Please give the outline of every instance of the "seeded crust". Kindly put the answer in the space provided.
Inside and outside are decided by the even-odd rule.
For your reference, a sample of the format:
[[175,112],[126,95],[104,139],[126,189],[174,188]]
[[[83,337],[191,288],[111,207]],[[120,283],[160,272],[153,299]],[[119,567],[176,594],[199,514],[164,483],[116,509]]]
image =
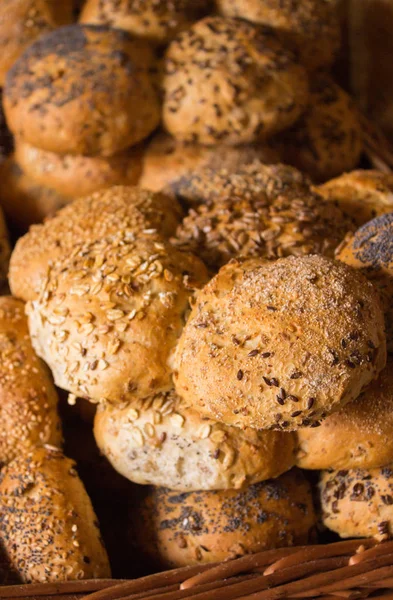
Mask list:
[[142,169],[142,151],[140,147],[134,147],[110,157],[93,157],[70,155],[63,155],[38,149],[20,139],[16,142],[15,157],[17,162],[28,176],[40,185],[50,187],[59,194],[73,198],[89,195],[96,191],[117,185],[137,185]]
[[7,74],[4,91],[4,107],[10,129],[16,135],[37,148],[55,153],[111,156],[140,141],[149,135],[158,124],[160,117],[160,108],[149,71],[153,58],[150,48],[141,41],[134,39],[125,32],[104,27],[71,25],[59,29],[42,37],[28,48]]
[[72,199],[60,194],[49,188],[43,185],[39,185],[29,177],[15,160],[14,156],[10,156],[0,167],[0,176],[2,184],[0,188],[0,203],[8,220],[12,225],[15,230],[22,234],[26,233],[30,225],[42,222],[45,218],[53,216],[59,209],[72,201]]
[[162,488],[151,488],[135,516],[135,533],[143,549],[163,567],[182,566],[193,564],[214,562],[271,548],[307,543],[311,532],[315,524],[315,519],[310,485],[299,470],[293,470],[276,479],[255,484],[243,490],[201,491],[186,493],[178,493]]
[[180,31],[187,28],[195,21],[201,18],[206,14],[211,3],[207,0],[87,0],[83,8],[80,18],[80,22],[84,23],[103,24],[126,30],[138,37],[160,44],[168,42]]
[[374,284],[380,295],[385,313],[387,345],[389,351],[393,353],[393,306],[392,302],[393,294],[393,213],[384,214],[363,225],[353,236],[348,236],[341,246],[337,249],[337,259],[359,270]]
[[57,411],[57,395],[49,373],[45,366],[35,354],[31,345],[23,303],[13,298],[2,296],[0,300],[0,466],[6,464],[24,452],[44,443],[60,446],[62,442],[61,424]]
[[276,142],[276,147],[283,161],[293,165],[307,173],[316,181],[324,181],[356,167],[359,161],[363,147],[361,128],[354,105],[349,95],[343,90],[327,75],[323,74],[311,79],[309,108],[295,125],[278,136]]
[[296,63],[290,51],[283,48],[272,30],[266,30],[246,22],[220,17],[210,17],[200,21],[181,34],[171,43],[166,52],[163,85],[164,90],[163,123],[168,132],[181,141],[212,145],[223,143],[233,145],[251,143],[284,129],[293,124],[306,107],[308,99],[308,81],[305,69]]
[[118,233],[131,238],[142,235],[153,238],[173,235],[180,219],[181,210],[176,200],[161,194],[156,194],[133,187],[117,186],[106,190],[100,191],[88,197],[79,199],[61,210],[53,219],[48,220],[43,224],[32,227],[26,235],[18,240],[11,258],[9,278],[12,294],[26,301],[36,298],[43,280],[47,274],[48,264],[53,262],[58,258],[71,252],[75,245],[85,241],[96,241]]
[[260,259],[232,260],[201,291],[179,341],[174,359],[174,378],[176,390],[188,404],[205,415],[228,424],[242,427],[295,429],[319,424],[319,420],[357,397],[361,391],[386,365],[386,351],[383,315],[376,290],[361,274],[331,259],[316,255],[304,257],[289,257],[270,262]]
[[321,472],[320,491],[323,521],[326,527],[338,533],[342,538],[353,537],[367,537],[376,536],[381,539],[385,539],[393,533],[393,470],[390,466],[378,469],[361,469],[333,471],[325,471]]
[[263,163],[278,163],[278,154],[267,145],[258,144],[231,147],[222,145],[213,147],[194,144],[190,143],[184,144],[163,133],[159,133],[152,139],[143,156],[143,170],[139,183],[140,187],[155,191],[159,191],[170,185],[175,181],[186,176],[192,177],[196,169],[207,167],[215,170],[226,168],[229,172],[236,171],[243,165],[250,163],[257,159]]
[[174,391],[164,393],[124,406],[99,406],[95,419],[94,432],[98,446],[117,471],[132,481],[139,484],[163,485],[171,489],[184,491],[238,488],[278,476],[292,467],[294,463],[295,439],[292,434],[275,431],[258,432],[252,429],[240,430],[203,417],[193,409],[187,408]]
[[206,270],[202,262],[190,254],[183,254],[165,242],[146,238],[128,238],[122,231],[118,236],[74,247],[73,251],[49,266],[38,297],[26,306],[33,345],[37,353],[49,365],[57,385],[77,395],[98,401],[124,402],[171,389],[171,370],[168,362],[189,311],[189,300],[195,288],[201,287],[207,280]]
[[371,469],[393,464],[393,442],[392,438],[393,424],[393,359],[390,358],[385,369],[381,373],[378,379],[370,384],[358,398],[339,411],[326,418],[318,429],[301,429],[297,432],[299,443],[297,458],[297,466],[306,469]]
[[335,3],[329,0],[217,0],[216,4],[219,12],[225,16],[245,19],[260,25],[270,26],[275,29],[283,42],[295,49],[301,61],[307,68],[312,70],[330,66],[334,60],[340,45],[340,28]]
[[110,568],[107,555],[100,535],[98,523],[89,498],[75,468],[75,463],[63,455],[60,450],[48,446],[34,450],[30,454],[21,455],[0,472],[0,539],[12,564],[24,582],[41,582],[110,577]]
[[[324,202],[316,193],[298,184],[302,177],[290,168],[280,165],[268,166],[255,162],[240,168],[235,172],[224,169],[218,171],[208,168],[196,170],[190,177],[190,187],[187,193],[187,201],[191,200],[192,189],[196,189],[195,200],[200,199],[200,191],[207,200],[191,209],[177,230],[173,243],[180,248],[195,253],[214,271],[239,255],[250,257],[277,258],[290,255],[302,255],[317,253],[333,257],[335,249],[344,238],[348,230],[353,228],[352,224],[333,203]],[[286,177],[289,185],[269,184],[269,180],[280,179],[282,171],[284,183]]]
[[345,173],[334,179],[316,187],[317,192],[322,195],[325,199],[335,203],[355,222],[357,226],[361,226],[375,217],[386,213],[393,212],[393,175],[375,170],[358,170],[347,173]]

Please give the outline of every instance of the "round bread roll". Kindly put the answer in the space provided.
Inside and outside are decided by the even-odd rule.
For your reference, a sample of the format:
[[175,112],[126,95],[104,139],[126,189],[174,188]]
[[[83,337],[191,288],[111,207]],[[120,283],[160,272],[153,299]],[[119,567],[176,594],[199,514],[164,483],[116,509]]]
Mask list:
[[[332,256],[352,224],[333,203],[325,202],[315,193],[297,184],[297,173],[293,173],[293,186],[287,177],[288,186],[267,185],[269,180],[280,176],[280,166],[267,166],[257,162],[241,167],[235,172],[224,169],[219,171],[209,168],[196,170],[189,178],[190,185],[186,195],[189,200],[194,187],[197,199],[201,190],[207,201],[192,208],[178,228],[173,243],[182,249],[190,251],[199,256],[213,271],[225,264],[232,258],[238,256],[276,258],[291,255],[301,255],[316,253]],[[282,166],[284,178],[292,174],[292,169]]]
[[322,181],[341,174],[345,170],[351,170],[357,166],[363,149],[363,144],[361,126],[353,102],[346,92],[339,87],[328,75],[323,74],[313,78],[311,83],[309,108],[292,128],[288,129],[278,136],[275,142],[278,151],[282,160],[309,174],[316,181]]
[[134,240],[122,231],[119,235],[73,247],[72,255],[65,255],[48,268],[39,296],[26,306],[33,344],[38,354],[49,365],[58,386],[77,395],[98,401],[124,402],[171,389],[171,369],[168,363],[181,332],[189,307],[189,301],[194,289],[202,286],[207,279],[206,269],[201,261],[190,254],[183,254],[164,241],[139,237]]
[[23,582],[37,582],[58,581],[110,577],[110,566],[100,533],[96,517],[89,498],[75,468],[75,463],[64,456],[59,449],[49,446],[45,446],[19,456],[0,472],[0,497],[1,505],[0,538],[3,547]]
[[301,429],[297,432],[299,445],[297,456],[297,466],[306,469],[371,469],[393,464],[393,359],[390,358],[385,369],[381,373],[378,379],[370,384],[358,398],[339,411],[331,415],[324,420],[319,428],[313,429]]
[[178,567],[194,564],[215,562],[271,548],[307,543],[315,524],[315,518],[310,485],[299,470],[293,470],[276,479],[255,484],[242,490],[200,491],[180,494],[164,488],[152,488],[134,515],[136,536],[141,548],[163,567]]
[[306,107],[308,99],[308,81],[305,69],[296,63],[290,51],[282,48],[273,31],[268,31],[246,22],[220,17],[212,17],[203,19],[181,34],[169,46],[166,53],[163,80],[164,95],[163,122],[168,132],[181,141],[212,145],[223,143],[233,145],[251,143],[284,129],[294,123]]
[[11,297],[2,296],[0,300],[0,466],[6,464],[24,452],[44,443],[60,446],[62,442],[61,424],[57,411],[57,395],[49,372],[34,352],[30,341],[23,303]]
[[52,216],[61,208],[72,201],[72,199],[60,194],[48,187],[39,184],[26,174],[19,164],[15,161],[14,156],[10,156],[0,167],[0,176],[2,184],[0,188],[0,203],[9,222],[16,231],[20,233],[25,233],[32,224],[39,223],[48,217]]
[[174,379],[177,392],[191,406],[205,415],[228,424],[242,427],[296,429],[300,427],[319,424],[319,420],[357,397],[361,391],[386,365],[386,350],[383,315],[377,293],[361,274],[343,264],[321,256],[289,257],[269,262],[261,259],[235,260],[223,267],[199,294],[179,341],[174,359]]
[[274,28],[284,43],[291,45],[296,49],[300,59],[308,69],[314,69],[330,66],[333,62],[340,45],[340,28],[335,3],[329,0],[218,0],[216,2],[219,12],[225,16],[246,19],[260,25],[264,25]]
[[320,491],[323,522],[325,526],[339,534],[341,538],[354,537],[366,537],[377,536],[383,539],[390,537],[393,531],[393,470],[390,466],[381,468],[368,470],[362,469],[331,471],[325,471],[321,472]]
[[105,24],[117,28],[123,29],[139,37],[144,38],[152,42],[161,44],[169,41],[182,30],[187,28],[195,21],[201,18],[207,13],[210,4],[209,0],[104,0],[87,0],[83,8],[80,18],[81,23]]
[[139,183],[140,187],[155,191],[160,191],[173,182],[188,175],[192,176],[195,169],[207,167],[215,170],[225,168],[230,172],[238,170],[242,165],[250,163],[257,159],[263,163],[273,163],[278,162],[279,156],[273,149],[266,145],[258,145],[228,146],[220,145],[215,147],[205,146],[190,143],[184,144],[163,133],[159,133],[152,139],[143,156],[143,169]]
[[385,312],[387,345],[389,351],[393,351],[393,213],[384,214],[363,225],[353,236],[348,236],[337,251],[337,259],[361,271],[374,285],[380,294],[383,308]]
[[164,485],[171,489],[186,491],[238,488],[260,481],[276,477],[291,468],[294,462],[295,438],[289,433],[274,431],[259,432],[251,429],[240,430],[203,417],[191,408],[187,408],[174,391],[137,401],[127,406],[100,405],[95,418],[94,433],[98,446],[117,471],[135,483],[141,484]]
[[375,217],[386,213],[393,212],[393,175],[375,170],[356,170],[342,175],[321,185],[316,188],[317,192],[327,200],[335,202],[342,210],[346,214],[355,222],[357,226],[361,226]]
[[153,59],[151,49],[141,41],[133,40],[127,32],[103,27],[73,25],[61,28],[40,38],[27,49],[7,74],[4,91],[4,107],[10,129],[29,144],[46,151],[64,154],[80,154],[110,156],[142,140],[154,130],[160,120],[160,107],[149,70]]
[[91,194],[96,191],[117,185],[137,185],[142,169],[142,157],[141,148],[135,147],[110,157],[97,157],[77,156],[68,154],[63,155],[38,149],[18,138],[15,149],[15,158],[17,162],[28,176],[39,185],[46,186],[65,196],[74,198]]
[[160,235],[169,236],[174,233],[181,216],[181,210],[176,200],[161,194],[142,190],[135,187],[116,186],[106,190],[100,191],[88,197],[79,199],[61,210],[56,216],[43,224],[32,227],[26,235],[18,240],[12,255],[9,276],[10,286],[14,295],[26,301],[36,297],[47,274],[48,264],[63,255],[68,256],[76,244],[85,240],[89,242],[102,239],[112,235],[124,233],[125,236],[132,238],[136,235],[145,235],[153,239]]

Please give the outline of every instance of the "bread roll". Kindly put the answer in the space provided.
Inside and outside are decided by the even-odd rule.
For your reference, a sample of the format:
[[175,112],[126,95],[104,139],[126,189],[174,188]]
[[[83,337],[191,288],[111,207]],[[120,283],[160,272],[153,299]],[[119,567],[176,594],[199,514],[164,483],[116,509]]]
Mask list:
[[386,539],[391,536],[393,529],[393,470],[390,466],[384,468],[367,470],[363,469],[332,471],[325,471],[321,472],[320,491],[323,522],[325,526],[339,534],[341,538],[354,537],[368,537],[375,536],[381,539]]
[[117,28],[123,29],[141,38],[145,38],[151,42],[160,44],[168,42],[180,31],[189,27],[195,21],[201,18],[208,10],[210,4],[209,0],[158,0],[111,0],[87,0],[83,8],[80,18],[81,23],[105,24]]
[[181,494],[162,488],[152,488],[134,516],[134,531],[141,548],[162,567],[177,567],[194,564],[215,562],[271,548],[307,543],[315,522],[315,518],[310,485],[299,470],[293,470],[276,479],[258,483],[242,490],[202,491]]
[[309,469],[372,469],[385,466],[393,463],[393,360],[391,357],[377,380],[368,385],[358,398],[324,420],[319,428],[313,429],[300,429],[297,433],[299,445],[297,457],[297,465],[302,468]]
[[140,147],[134,147],[108,158],[98,157],[77,156],[68,154],[63,155],[38,149],[20,139],[16,142],[15,157],[17,162],[28,176],[39,185],[50,187],[59,194],[73,198],[89,195],[96,191],[118,185],[137,185],[142,169],[142,152]]
[[64,195],[58,193],[48,187],[39,184],[26,174],[19,164],[15,161],[14,156],[10,156],[0,167],[0,175],[2,184],[0,188],[0,203],[4,211],[8,221],[17,232],[23,234],[28,230],[31,225],[41,222],[48,217],[52,217],[61,208],[72,201],[72,199]]
[[246,485],[278,476],[294,465],[295,438],[292,434],[273,431],[258,432],[252,429],[240,430],[203,417],[191,408],[187,408],[174,391],[137,401],[125,406],[104,405],[99,407],[95,418],[94,431],[97,443],[101,451],[109,460],[118,472],[138,484],[163,485],[171,489],[186,491],[240,488]]
[[[298,185],[300,178],[295,170],[281,165],[267,166],[256,161],[234,171],[205,168],[194,171],[190,176],[186,199],[190,200],[194,188],[196,200],[201,192],[206,201],[191,209],[177,230],[174,242],[179,248],[195,253],[214,271],[236,256],[276,258],[293,254],[300,255],[315,253],[333,256],[336,248],[352,225],[332,203],[325,202],[311,190]],[[280,178],[282,172],[283,180],[269,185],[269,179]],[[176,181],[172,187],[176,189]],[[180,182],[180,188],[185,186]]]
[[46,276],[49,263],[64,255],[68,256],[76,245],[84,240],[88,242],[98,240],[121,233],[132,238],[138,235],[145,235],[150,238],[173,235],[182,214],[177,201],[162,194],[156,194],[133,187],[116,186],[106,190],[100,191],[90,196],[76,200],[70,205],[62,209],[54,218],[32,228],[24,237],[19,239],[12,255],[9,277],[11,289],[14,295],[26,301],[36,297]]
[[75,463],[64,456],[60,450],[53,447],[47,446],[19,456],[0,472],[0,539],[13,566],[18,572],[23,582],[41,582],[110,577],[110,567],[95,514],[89,498],[75,468]]
[[357,226],[361,226],[375,217],[386,213],[393,212],[393,175],[375,170],[358,170],[343,174],[321,185],[316,188],[317,192],[327,200],[334,202],[355,222]]
[[301,427],[318,425],[320,419],[355,399],[366,385],[379,374],[387,362],[383,315],[377,293],[360,273],[331,259],[316,255],[303,257],[289,257],[273,261],[255,259],[230,261],[200,292],[179,341],[174,358],[174,379],[177,392],[191,406],[203,414],[229,425],[295,430]]
[[159,191],[179,179],[192,174],[195,169],[207,167],[217,170],[224,168],[230,172],[235,171],[244,164],[250,163],[257,159],[263,163],[273,163],[278,162],[278,154],[269,146],[260,144],[237,146],[227,146],[221,145],[213,147],[189,143],[184,144],[163,133],[159,133],[153,137],[144,154],[142,175],[139,181],[140,187],[155,191]]
[[233,145],[251,143],[284,129],[294,123],[306,107],[308,98],[308,82],[306,73],[302,67],[296,63],[292,53],[281,46],[273,31],[266,31],[247,22],[219,17],[210,17],[200,21],[178,36],[169,46],[166,53],[163,81],[164,96],[163,123],[167,131],[180,141],[212,145],[221,143]]
[[255,23],[274,28],[284,43],[291,45],[295,48],[300,59],[308,69],[315,69],[331,66],[340,45],[340,31],[338,17],[336,13],[336,3],[328,0],[216,0],[217,8],[224,16],[246,19]]
[[177,251],[169,243],[156,239],[141,238],[132,239],[122,230],[119,235],[75,246],[71,254],[59,258],[58,262],[49,266],[38,297],[26,306],[34,348],[49,366],[58,386],[77,395],[98,401],[125,402],[171,389],[171,369],[169,362],[189,310],[189,301],[195,288],[201,287],[207,280],[206,270],[202,262],[194,256]]
[[354,169],[358,164],[363,147],[361,127],[355,107],[350,97],[327,75],[323,74],[312,78],[310,86],[310,101],[308,109],[292,128],[288,129],[278,136],[275,146],[279,153],[282,160],[309,174],[316,181],[323,181],[336,176],[347,170]]
[[337,249],[337,259],[359,270],[374,284],[380,295],[385,313],[387,344],[389,351],[393,351],[393,236],[393,213],[389,213],[380,216],[365,224],[352,236],[348,236],[341,246]]
[[29,144],[46,151],[64,154],[80,154],[110,156],[140,141],[149,135],[158,124],[160,116],[158,101],[149,70],[152,65],[153,57],[150,48],[141,41],[134,40],[128,33],[118,30],[102,27],[72,25],[57,30],[42,37],[27,49],[8,73],[4,90],[4,107],[10,129]]

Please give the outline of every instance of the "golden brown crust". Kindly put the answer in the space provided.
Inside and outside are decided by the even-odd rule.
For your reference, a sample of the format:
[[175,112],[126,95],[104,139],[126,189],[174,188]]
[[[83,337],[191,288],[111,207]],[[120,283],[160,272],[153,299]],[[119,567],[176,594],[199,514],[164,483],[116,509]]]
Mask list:
[[255,160],[252,164],[237,168],[236,172],[225,169],[218,171],[211,168],[200,169],[172,185],[172,189],[178,189],[177,195],[182,201],[184,192],[188,202],[206,200],[191,209],[177,230],[173,243],[182,249],[190,251],[199,256],[211,269],[216,270],[238,255],[250,257],[277,258],[290,255],[302,255],[317,253],[333,257],[335,249],[344,238],[352,224],[333,203],[325,202],[307,186],[300,173],[290,167],[279,165],[266,166]]
[[325,199],[336,203],[342,210],[346,214],[359,226],[361,226],[375,217],[393,211],[393,175],[375,170],[358,170],[347,173],[345,173],[334,179],[316,187],[317,192],[322,195]]
[[383,315],[377,293],[361,274],[336,261],[317,255],[302,257],[289,257],[270,262],[259,259],[233,261],[221,269],[199,294],[178,344],[174,358],[175,388],[186,402],[201,413],[231,425],[292,430],[313,424],[357,397],[362,389],[382,370],[386,362],[386,350]]
[[57,411],[57,394],[50,375],[46,367],[35,354],[31,344],[24,309],[24,304],[15,298],[2,296],[0,302],[0,465],[7,464],[22,453],[30,450],[36,446],[47,443],[58,446],[62,443],[61,423]]
[[352,537],[368,537],[375,536],[385,539],[393,533],[393,470],[390,466],[377,469],[361,469],[333,471],[325,471],[321,472],[320,491],[323,521],[326,527],[336,532],[343,538]]
[[359,270],[374,284],[380,295],[385,313],[387,345],[389,351],[393,351],[393,307],[392,303],[393,293],[393,212],[379,216],[358,229],[353,236],[348,236],[341,246],[337,249],[337,259]]
[[0,203],[8,220],[17,231],[24,234],[32,224],[40,223],[45,219],[52,216],[62,207],[71,202],[72,199],[60,194],[45,186],[38,184],[25,174],[20,165],[16,163],[12,155],[0,166],[0,175],[2,184],[0,188]]
[[277,137],[275,144],[283,161],[293,165],[308,174],[316,181],[322,181],[337,176],[346,170],[350,170],[356,167],[359,161],[363,147],[361,127],[353,102],[346,92],[339,87],[328,75],[320,75],[311,79],[309,108],[295,124]]
[[328,0],[217,0],[217,6],[220,13],[228,17],[242,18],[261,25],[265,25],[275,29],[282,40],[295,48],[300,59],[311,70],[331,65],[339,48],[340,42],[340,30],[335,3]]
[[38,297],[26,306],[34,348],[50,367],[57,385],[77,395],[99,401],[125,402],[171,388],[171,369],[168,363],[182,329],[189,307],[189,301],[194,289],[202,286],[207,280],[206,270],[202,262],[190,254],[183,254],[164,241],[139,237],[135,240],[121,232],[116,236],[75,246],[71,253],[60,258],[57,263],[49,266]]
[[62,155],[37,148],[18,138],[15,147],[15,158],[17,162],[28,176],[39,185],[51,188],[59,194],[73,198],[84,196],[115,185],[137,185],[142,169],[142,151],[140,147],[134,147],[110,157],[93,157],[70,155],[71,154]]
[[299,470],[293,470],[276,479],[255,484],[243,490],[201,491],[180,494],[163,488],[152,488],[142,503],[140,509],[135,516],[135,525],[137,538],[144,550],[162,566],[178,566],[219,561],[270,548],[293,545],[297,543],[306,543],[315,524],[315,519],[310,485]]
[[339,411],[328,417],[322,422],[320,427],[315,429],[301,429],[297,432],[299,444],[297,459],[297,465],[302,468],[319,470],[324,469],[372,469],[385,466],[393,463],[393,360],[389,359],[387,365],[378,378],[367,387],[358,398]]
[[0,472],[0,486],[1,513],[0,522],[0,539],[14,567],[24,582],[34,582],[55,581],[110,577],[110,568],[107,555],[100,535],[98,523],[89,498],[75,468],[75,463],[66,457],[56,448],[47,446],[19,456]]
[[138,484],[162,485],[171,489],[184,491],[238,488],[278,476],[292,467],[294,463],[295,439],[292,434],[275,431],[258,432],[251,429],[243,430],[227,426],[202,416],[191,408],[187,408],[175,392],[171,391],[166,394],[161,394],[123,406],[104,405],[99,407],[95,419],[94,432],[97,443],[101,451],[121,474]]
[[230,172],[236,171],[243,165],[258,160],[263,163],[278,163],[278,154],[267,145],[260,144],[237,146],[227,146],[221,145],[213,147],[189,143],[184,145],[165,133],[159,133],[153,137],[143,156],[143,171],[139,183],[140,187],[156,191],[160,191],[177,180],[193,173],[195,169],[207,167],[214,169],[227,168]]
[[291,53],[281,46],[273,31],[267,31],[244,21],[219,17],[209,17],[198,22],[172,42],[166,52],[163,86],[164,90],[163,122],[167,131],[180,141],[214,145],[219,143],[234,144],[251,143],[284,129],[293,124],[306,107],[308,96],[308,84],[306,72],[295,61]]
[[195,21],[201,18],[207,13],[210,4],[209,0],[158,0],[104,0],[87,0],[83,8],[80,18],[80,23],[101,24],[109,25],[113,27],[123,29],[137,36],[159,44],[168,42],[180,31],[187,28]]
[[133,39],[127,32],[101,27],[73,25],[59,29],[42,37],[28,48],[7,74],[4,92],[4,106],[10,129],[18,136],[34,146],[50,152],[110,156],[142,140],[155,129],[160,119],[158,101],[149,70],[153,60],[150,48],[141,41]]
[[77,200],[63,209],[52,219],[48,220],[43,224],[32,227],[26,235],[18,240],[11,259],[9,278],[13,294],[27,301],[35,298],[47,273],[48,263],[71,251],[75,245],[84,241],[94,241],[122,232],[129,236],[144,235],[151,237],[173,235],[181,216],[181,210],[176,200],[162,194],[156,194],[134,187],[117,186]]

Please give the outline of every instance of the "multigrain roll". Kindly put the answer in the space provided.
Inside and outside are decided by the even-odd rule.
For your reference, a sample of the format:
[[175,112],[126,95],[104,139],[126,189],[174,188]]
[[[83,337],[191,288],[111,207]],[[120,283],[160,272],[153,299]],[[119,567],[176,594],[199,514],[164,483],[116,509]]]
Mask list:
[[204,417],[191,408],[187,408],[174,391],[133,402],[126,406],[100,405],[95,418],[94,431],[98,446],[118,472],[136,483],[142,484],[163,485],[171,489],[184,491],[240,488],[246,485],[275,477],[290,469],[294,463],[295,439],[292,434],[275,431],[240,430]]
[[91,242],[119,234],[132,239],[136,236],[146,236],[150,238],[173,235],[181,217],[182,212],[176,200],[159,193],[154,193],[133,187],[117,186],[101,191],[90,196],[76,200],[70,205],[64,208],[53,218],[40,225],[31,228],[25,236],[19,239],[12,255],[9,277],[10,285],[14,295],[26,301],[36,297],[47,274],[48,265],[63,255],[69,256],[75,245],[84,241]]
[[24,583],[37,582],[58,581],[110,577],[110,566],[100,533],[98,523],[89,498],[75,468],[75,463],[66,457],[57,448],[46,446],[34,450],[30,453],[19,456],[0,472],[0,540],[13,566]]
[[30,226],[41,222],[48,217],[52,217],[59,209],[70,203],[72,199],[64,195],[60,194],[48,187],[39,184],[26,174],[19,164],[15,161],[14,156],[10,156],[0,167],[0,176],[1,180],[0,195],[0,204],[4,211],[7,219],[15,231],[22,234],[26,233]]
[[326,199],[335,203],[355,222],[357,226],[361,226],[375,217],[386,213],[393,212],[393,175],[375,170],[357,170],[347,173],[345,173],[336,178],[316,187],[317,192]]
[[34,348],[49,366],[58,386],[77,395],[98,401],[125,402],[171,389],[171,369],[169,362],[189,311],[189,302],[194,291],[207,281],[207,272],[202,262],[192,255],[179,252],[166,241],[141,237],[133,239],[122,232],[117,236],[75,246],[70,255],[65,255],[48,268],[38,298],[27,304],[26,309]]
[[27,175],[38,184],[53,189],[59,194],[73,198],[89,195],[96,191],[117,185],[137,185],[142,169],[142,149],[138,146],[109,157],[91,157],[67,154],[63,155],[38,149],[18,138],[15,149],[15,157],[16,161]]
[[11,297],[2,296],[0,300],[0,466],[6,464],[21,454],[45,443],[60,447],[62,441],[61,423],[57,411],[57,394],[49,373],[45,366],[35,354],[30,341],[23,303]]
[[260,144],[237,146],[218,145],[213,147],[190,143],[182,143],[163,133],[159,133],[152,139],[143,156],[143,169],[139,184],[142,188],[159,191],[177,180],[193,173],[195,169],[207,167],[215,170],[225,168],[230,172],[236,171],[243,165],[258,160],[263,163],[276,163],[279,159],[278,154],[266,144]]
[[319,485],[322,509],[322,518],[325,526],[339,534],[341,538],[354,537],[367,537],[376,536],[383,539],[390,537],[393,531],[393,470],[390,465],[379,469],[362,469],[331,471],[322,471]]
[[311,79],[309,108],[295,124],[277,137],[276,146],[282,160],[306,172],[316,181],[323,181],[336,176],[346,170],[350,170],[356,167],[359,161],[363,147],[361,127],[354,104],[348,94],[343,90],[327,75],[323,74]]
[[162,567],[171,567],[219,561],[271,548],[307,543],[315,525],[315,518],[310,485],[299,470],[293,470],[276,479],[255,484],[242,490],[200,491],[182,494],[162,488],[152,488],[134,515],[136,536],[141,548]]
[[393,351],[393,212],[379,216],[365,224],[351,236],[349,235],[337,251],[337,259],[359,270],[374,284],[380,295],[385,313],[387,345],[389,351]]
[[[281,165],[267,166],[257,161],[234,170],[206,168],[195,171],[188,177],[188,186],[185,193],[188,201],[195,200],[195,207],[190,209],[177,231],[173,243],[183,250],[190,251],[199,256],[214,271],[236,256],[275,258],[291,255],[302,255],[318,253],[333,257],[334,251],[352,227],[351,223],[333,203],[324,202],[316,193],[297,183],[303,181],[296,170]],[[178,197],[182,200],[181,192],[186,186],[187,178],[178,183],[174,182],[172,189],[179,188]],[[198,205],[197,201],[202,199],[201,194],[206,201]],[[278,179],[277,186],[274,178]]]
[[280,44],[275,33],[242,21],[220,17],[209,17],[200,21],[178,36],[169,46],[166,53],[163,80],[164,97],[163,122],[167,131],[180,141],[212,145],[223,143],[232,145],[251,143],[284,129],[293,124],[306,107],[308,98],[308,80],[305,70],[295,62],[293,55]]
[[4,107],[10,129],[17,135],[33,146],[50,152],[110,156],[142,140],[154,130],[160,120],[160,107],[149,70],[152,66],[153,56],[150,48],[141,41],[134,39],[124,31],[102,27],[73,25],[61,28],[40,38],[27,49],[8,73],[4,90]]
[[174,360],[174,378],[176,390],[189,405],[205,415],[228,424],[242,427],[294,429],[319,424],[319,420],[356,398],[364,387],[379,374],[387,362],[383,315],[377,293],[372,286],[359,272],[330,259],[316,255],[303,257],[289,257],[272,261],[258,259],[232,260],[199,293],[176,349]]
[[87,0],[83,8],[79,21],[83,23],[104,24],[113,27],[123,29],[138,37],[146,39],[151,42],[162,44],[169,41],[182,30],[190,27],[193,22],[201,18],[207,13],[210,4],[209,0],[105,0]]
[[275,29],[283,42],[294,47],[301,61],[310,69],[314,69],[330,66],[333,62],[340,45],[340,28],[335,3],[327,0],[217,0],[216,4],[220,13],[228,17],[234,17],[248,20],[261,25],[269,26]]
[[377,380],[368,385],[358,398],[324,420],[319,428],[313,429],[299,429],[297,433],[299,445],[297,456],[297,465],[302,468],[309,469],[372,469],[393,464],[393,442],[392,438],[393,424],[393,359],[389,358],[386,368],[382,372]]

